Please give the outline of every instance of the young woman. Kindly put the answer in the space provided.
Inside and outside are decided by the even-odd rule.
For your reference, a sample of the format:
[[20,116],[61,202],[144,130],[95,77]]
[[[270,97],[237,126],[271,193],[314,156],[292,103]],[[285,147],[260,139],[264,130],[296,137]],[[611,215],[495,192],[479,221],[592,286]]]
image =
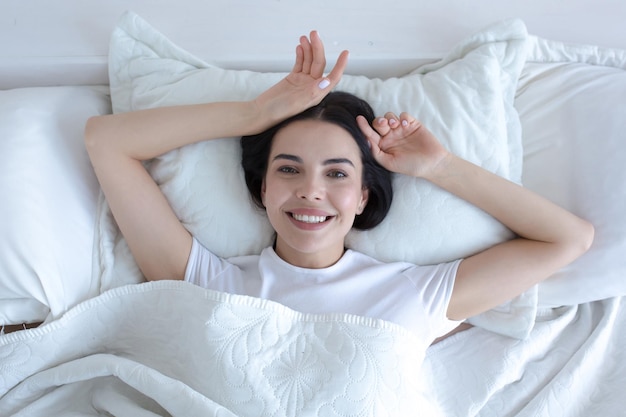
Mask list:
[[[374,120],[370,107],[351,96],[328,92],[338,83],[348,60],[346,51],[340,55],[332,71],[324,78],[325,59],[322,42],[315,31],[302,38],[296,50],[296,61],[290,75],[252,101],[217,103],[163,108],[91,118],[86,127],[86,145],[96,173],[117,222],[141,270],[149,280],[183,279],[214,289],[272,299],[302,312],[343,312],[385,319],[402,325],[429,341],[451,329],[451,320],[460,320],[485,311],[519,294],[584,253],[593,241],[592,225],[527,190],[449,153],[422,124],[406,112],[399,115],[388,113]],[[214,138],[248,135],[242,139],[246,177],[252,196],[265,210],[276,232],[276,244],[259,255],[222,260],[204,249],[182,225],[141,162],[187,144]],[[363,228],[373,227],[384,217],[390,203],[388,171],[424,178],[486,211],[516,233],[518,237],[462,260],[434,266],[418,266],[405,263],[386,264],[344,248],[344,238],[353,225]]]

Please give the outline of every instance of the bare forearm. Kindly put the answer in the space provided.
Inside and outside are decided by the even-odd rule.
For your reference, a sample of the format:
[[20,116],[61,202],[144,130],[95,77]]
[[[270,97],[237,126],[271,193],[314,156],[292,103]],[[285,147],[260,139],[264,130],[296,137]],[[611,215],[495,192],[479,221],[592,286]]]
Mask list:
[[428,179],[433,183],[467,201],[488,213],[523,238],[550,243],[565,242],[580,242],[586,247],[590,242],[586,242],[585,236],[592,236],[592,226],[587,222],[529,190],[502,178],[484,169],[453,155],[449,155],[437,170]]
[[146,160],[183,146],[200,141],[224,137],[240,136],[261,130],[265,127],[253,102],[226,102],[159,108],[119,114],[94,117],[88,121],[86,129],[87,146],[93,150],[103,146],[139,160]]

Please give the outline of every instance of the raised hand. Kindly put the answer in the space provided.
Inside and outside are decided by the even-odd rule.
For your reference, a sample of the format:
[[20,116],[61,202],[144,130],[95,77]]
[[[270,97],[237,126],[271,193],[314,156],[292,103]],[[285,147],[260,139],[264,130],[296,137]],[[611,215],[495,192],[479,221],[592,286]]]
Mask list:
[[371,145],[372,154],[379,163],[390,171],[412,176],[430,179],[442,165],[449,153],[432,133],[416,119],[406,113],[402,113],[399,117],[392,113],[386,113],[384,117],[380,117],[374,120],[372,129],[364,117],[360,116],[357,119],[359,126]]
[[317,31],[311,31],[309,39],[305,36],[300,37],[300,42],[296,49],[296,60],[291,72],[281,81],[260,95],[255,101],[257,105],[266,117],[269,124],[273,124],[302,111],[319,103],[339,82],[347,64],[348,52],[344,51],[340,54],[334,67],[328,75],[324,77],[326,62],[324,47]]

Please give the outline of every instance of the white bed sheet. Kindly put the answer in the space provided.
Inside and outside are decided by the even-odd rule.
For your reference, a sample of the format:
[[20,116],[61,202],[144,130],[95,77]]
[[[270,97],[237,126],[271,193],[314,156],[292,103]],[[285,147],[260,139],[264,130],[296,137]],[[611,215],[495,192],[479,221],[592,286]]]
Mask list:
[[516,417],[556,416],[579,417],[606,416],[626,416],[624,395],[626,384],[626,307],[626,300],[618,297],[580,305],[544,310],[527,340],[516,340],[475,328],[457,334],[429,348],[424,366],[428,380],[432,381],[431,392],[447,416]]

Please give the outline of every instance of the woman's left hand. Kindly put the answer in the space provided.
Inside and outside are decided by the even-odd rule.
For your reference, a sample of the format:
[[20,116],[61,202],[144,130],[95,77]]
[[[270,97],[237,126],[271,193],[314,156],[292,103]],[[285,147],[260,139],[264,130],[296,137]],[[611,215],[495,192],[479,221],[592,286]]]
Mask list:
[[401,113],[399,117],[392,113],[386,113],[384,117],[380,117],[374,120],[372,128],[363,116],[358,116],[357,121],[359,126],[371,145],[372,154],[379,163],[390,171],[427,179],[436,174],[437,170],[445,167],[443,163],[450,154],[430,131],[417,120],[406,113]]

